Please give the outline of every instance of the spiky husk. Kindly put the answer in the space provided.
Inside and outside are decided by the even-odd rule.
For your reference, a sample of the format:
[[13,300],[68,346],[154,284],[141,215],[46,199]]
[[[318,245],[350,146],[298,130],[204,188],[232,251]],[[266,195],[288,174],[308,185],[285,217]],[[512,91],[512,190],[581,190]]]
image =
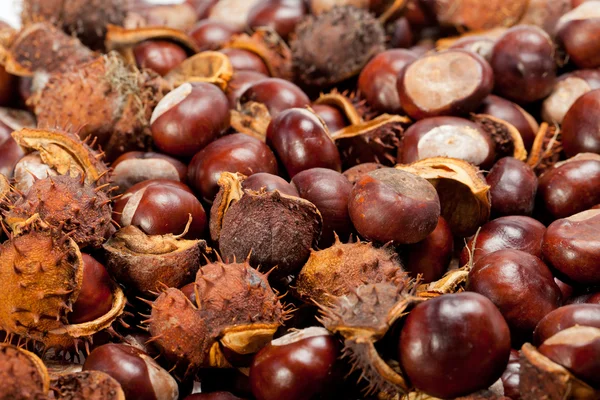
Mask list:
[[170,87],[156,74],[148,70],[140,71],[133,67],[128,67],[120,57],[112,53],[98,58],[90,62],[62,73],[52,75],[45,87],[33,97],[31,102],[38,121],[38,127],[49,128],[59,127],[65,130],[76,129],[81,139],[89,136],[96,137],[100,146],[104,149],[108,161],[112,161],[125,152],[135,150],[149,150],[151,141],[149,122],[153,109]]
[[106,373],[99,371],[83,371],[59,376],[51,382],[55,396],[61,400],[78,400],[82,399],[89,400],[125,400],[125,395],[121,386],[116,380]]
[[6,222],[16,234],[19,234],[21,225],[36,213],[48,224],[70,234],[74,241],[81,247],[91,246],[100,247],[111,230],[111,218],[112,214],[111,201],[103,191],[86,184],[82,177],[74,178],[68,175],[63,175],[35,181],[33,185],[26,194],[14,203],[14,205],[5,217]]
[[0,379],[2,390],[0,394],[0,398],[4,399],[19,400],[40,400],[47,399],[50,383],[50,378],[48,372],[41,359],[32,353],[7,344],[0,344]]
[[364,284],[387,282],[400,286],[409,280],[408,275],[403,270],[397,254],[389,248],[376,248],[370,243],[361,242],[342,244],[337,237],[335,244],[327,249],[316,251],[311,251],[311,255],[299,274],[295,284],[297,294],[304,300],[308,302],[314,302],[324,305],[328,304],[336,297],[350,294],[352,290]]

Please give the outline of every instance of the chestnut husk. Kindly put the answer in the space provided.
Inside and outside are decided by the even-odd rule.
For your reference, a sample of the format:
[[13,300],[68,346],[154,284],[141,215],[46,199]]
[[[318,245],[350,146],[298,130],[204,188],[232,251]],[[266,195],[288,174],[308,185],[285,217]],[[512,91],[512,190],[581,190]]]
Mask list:
[[484,114],[475,114],[471,116],[471,120],[480,126],[486,132],[490,135],[495,144],[496,156],[498,160],[503,157],[510,156],[522,161],[527,160],[527,153],[520,132],[511,124],[498,118]]
[[81,371],[57,376],[52,381],[52,390],[57,399],[62,400],[75,400],[79,399],[92,400],[125,400],[125,395],[121,386],[116,380],[106,373],[99,371]]
[[212,51],[205,51],[192,56],[185,60],[178,66],[171,70],[164,78],[175,88],[186,82],[206,82],[214,84],[224,91],[226,90],[233,75],[233,68],[227,56],[221,53]]
[[13,399],[24,400],[26,399],[39,400],[47,399],[47,395],[50,388],[50,377],[47,369],[42,360],[32,353],[28,351],[9,344],[4,343],[0,345],[0,378],[2,381],[2,397],[6,399]]
[[545,172],[553,167],[556,163],[560,161],[562,155],[563,149],[561,141],[561,137],[560,128],[556,125],[550,125],[544,122],[540,126],[535,138],[533,145],[526,163],[535,171],[536,175],[540,176]]

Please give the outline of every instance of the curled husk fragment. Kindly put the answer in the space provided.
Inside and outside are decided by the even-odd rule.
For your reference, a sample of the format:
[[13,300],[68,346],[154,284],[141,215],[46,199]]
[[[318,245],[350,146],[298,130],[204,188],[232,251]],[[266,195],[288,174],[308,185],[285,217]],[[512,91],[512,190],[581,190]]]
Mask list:
[[83,180],[83,176],[76,178],[65,175],[36,180],[29,191],[16,201],[5,216],[5,222],[16,235],[20,234],[23,226],[31,217],[37,214],[49,225],[69,234],[78,245],[83,248],[87,246],[100,247],[110,233],[112,212],[111,201],[104,192],[88,184]]
[[230,111],[231,121],[231,127],[236,131],[251,136],[264,142],[266,141],[266,133],[272,118],[268,109],[264,104],[253,101],[249,101],[238,105],[236,109]]
[[224,47],[245,50],[253,53],[259,56],[265,64],[271,76],[288,80],[293,80],[292,54],[290,49],[284,40],[273,30],[274,29],[264,28],[259,28],[250,35],[246,34],[240,34],[233,37]]
[[193,303],[178,289],[166,289],[152,305],[152,314],[148,321],[152,340],[161,350],[163,355],[177,366],[186,368],[186,375],[204,367],[226,367],[230,366],[223,353],[223,347],[237,354],[253,354],[270,342],[286,314],[277,295],[269,285],[267,277],[250,266],[247,262],[226,264],[220,261],[203,266],[197,273],[195,284],[195,302]]
[[491,210],[491,204],[490,187],[486,182],[481,172],[478,168],[465,161],[457,159],[444,157],[434,157],[420,160],[409,165],[399,165],[395,167],[425,178],[435,187],[440,199],[441,209],[441,214],[448,222],[454,235],[464,237],[474,234],[478,227],[488,221]]
[[304,264],[309,257],[311,248],[315,247],[321,234],[322,224],[322,217],[315,205],[301,198],[285,195],[276,190],[272,192],[243,190],[241,184],[245,178],[243,175],[223,172],[219,180],[220,190],[211,208],[210,231],[212,239],[218,242],[221,256],[227,260],[244,259],[249,256],[250,265],[268,270],[277,267],[273,275],[280,278],[296,273]]
[[173,87],[177,87],[186,82],[207,82],[215,85],[225,91],[233,75],[233,68],[229,59],[225,54],[213,51],[206,51],[188,58],[168,73],[165,78]]
[[527,343],[521,348],[520,357],[520,375],[519,388],[522,400],[536,400],[540,399],[555,400],[571,399],[574,400],[591,400],[600,398],[600,392],[593,389],[591,386],[575,377],[570,371],[541,354],[533,345]]
[[330,331],[341,335],[344,341],[344,356],[349,358],[357,370],[361,371],[361,375],[368,383],[367,394],[378,394],[388,398],[408,392],[410,385],[403,376],[402,372],[397,362],[384,360],[377,350],[375,344],[382,339],[396,321],[408,312],[410,307],[425,300],[414,296],[409,283],[398,286],[388,283],[360,285],[353,293],[334,299],[330,305],[321,307],[321,322]]
[[498,118],[484,114],[471,115],[471,120],[477,124],[490,135],[495,144],[496,153],[498,158],[510,156],[522,161],[527,160],[527,153],[520,132],[511,124]]
[[531,149],[527,163],[534,171],[539,176],[554,166],[560,159],[563,148],[562,146],[560,128],[556,125],[550,125],[544,122],[540,126]]
[[8,180],[5,175],[0,174],[0,203],[1,203],[7,200],[9,195],[11,191],[10,185]]
[[149,236],[135,226],[131,225],[118,230],[103,246],[106,253],[106,268],[113,277],[127,288],[146,295],[150,292],[157,291],[160,285],[165,285],[169,287],[180,287],[193,281],[201,263],[202,255],[211,251],[203,240],[185,240],[178,236],[170,234]]
[[326,249],[317,251],[311,250],[311,255],[299,274],[295,283],[295,293],[305,301],[326,305],[337,297],[348,295],[357,287],[363,284],[369,283],[373,284],[382,282],[389,283],[399,286],[407,282],[409,278],[402,268],[397,253],[388,247],[376,248],[371,243],[363,242],[350,243],[344,244],[337,237],[334,245]]
[[125,19],[131,1],[125,0],[24,0],[22,4],[23,8],[21,16],[24,26],[37,22],[46,21],[63,29],[66,33],[75,35],[86,45],[91,48],[97,50],[103,49],[105,35],[109,24],[122,25]]
[[350,168],[359,164],[373,162],[389,166],[393,166],[396,161],[396,156],[404,129],[410,122],[408,118],[396,115],[383,114],[371,120],[352,125],[331,134],[340,152],[344,169]]
[[483,30],[498,27],[509,27],[515,25],[523,16],[528,6],[529,0],[492,0],[488,1],[472,0],[463,0],[459,1],[451,0],[433,0],[432,3],[435,14],[439,23],[443,25],[452,26],[469,30]]
[[97,138],[97,143],[104,149],[108,161],[112,161],[124,152],[136,150],[149,150],[151,141],[149,123],[153,109],[170,87],[157,75],[149,70],[140,71],[133,67],[128,67],[118,55],[111,53],[63,73],[53,74],[45,87],[31,99],[40,129],[59,127],[64,129],[75,128],[82,139],[91,136]]
[[328,105],[338,109],[348,121],[350,125],[357,125],[362,123],[363,119],[352,100],[352,99],[334,89],[334,90],[326,94],[321,94],[314,104],[321,105]]
[[55,398],[59,400],[78,400],[82,399],[89,400],[125,400],[125,395],[121,386],[116,380],[106,373],[99,371],[83,371],[59,376],[52,381],[52,385]]
[[41,359],[34,354],[20,348],[7,344],[0,344],[0,378],[2,388],[1,399],[22,400],[40,400],[47,399],[47,394],[50,387],[50,378],[47,369]]
[[334,8],[317,16],[309,15],[297,25],[294,37],[291,42],[291,46],[294,68],[298,79],[305,85],[321,87],[330,86],[357,75],[370,59],[375,55],[385,50],[385,33],[382,25],[369,11],[349,6]]

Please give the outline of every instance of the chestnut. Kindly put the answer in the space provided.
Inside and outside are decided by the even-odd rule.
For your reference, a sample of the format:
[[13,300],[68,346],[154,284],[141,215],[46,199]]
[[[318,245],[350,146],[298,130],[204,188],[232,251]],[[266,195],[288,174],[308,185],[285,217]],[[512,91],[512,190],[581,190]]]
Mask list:
[[580,68],[595,68],[600,67],[600,46],[596,39],[600,33],[600,15],[597,10],[600,6],[600,1],[589,1],[580,5],[562,16],[558,21],[555,28],[557,41],[563,46],[570,59]]
[[242,183],[242,188],[244,189],[258,191],[264,190],[268,192],[276,190],[283,194],[290,196],[300,197],[299,193],[295,186],[278,176],[267,173],[255,173],[246,178]]
[[589,384],[595,388],[600,390],[600,329],[592,327],[582,326],[575,326],[558,333],[545,341],[538,349],[541,354],[570,370],[575,376]]
[[511,157],[506,157],[499,160],[490,171],[486,179],[491,188],[490,192],[492,200],[492,214],[496,216],[519,215],[531,215],[534,209],[538,183],[538,179],[531,167],[522,161]]
[[538,27],[525,25],[510,28],[498,39],[494,47],[491,62],[495,80],[494,91],[501,96],[520,104],[530,103],[542,99],[550,94],[554,85],[556,74],[555,50],[553,41],[548,34]]
[[223,22],[206,19],[205,20],[201,20],[190,30],[189,35],[191,37],[198,47],[199,51],[216,50],[220,49],[222,45],[229,41],[234,34],[238,33],[236,30]]
[[81,289],[76,301],[73,305],[73,311],[67,315],[70,323],[77,324],[92,321],[106,314],[111,310],[113,303],[112,285],[111,280],[105,267],[88,254],[82,253],[83,263],[83,279]]
[[207,202],[212,202],[219,189],[218,182],[221,172],[225,171],[232,172],[237,172],[247,175],[260,172],[265,172],[277,175],[277,160],[269,147],[261,141],[245,134],[238,133],[222,137],[211,143],[194,156],[188,167],[188,181],[197,193]]
[[410,126],[405,132],[400,146],[398,150],[398,162],[408,164],[421,159],[441,156],[461,159],[484,168],[491,167],[496,157],[495,144],[491,136],[475,123],[464,118],[450,117],[434,117],[419,121]]
[[133,53],[138,67],[151,69],[160,75],[165,76],[171,70],[183,62],[187,57],[187,53],[182,47],[175,43],[164,40],[148,40],[136,45],[133,49]]
[[454,243],[452,233],[448,224],[444,218],[440,216],[436,228],[422,241],[406,247],[407,254],[404,258],[404,267],[414,279],[420,274],[422,283],[428,283],[441,279],[447,270],[452,257]]
[[336,234],[340,237],[343,242],[347,240],[353,229],[348,210],[348,202],[349,196],[352,190],[352,185],[345,176],[338,172],[330,169],[320,168],[312,168],[301,172],[295,175],[291,182],[297,189],[300,196],[314,204],[320,212],[323,219],[323,227],[321,237],[318,243],[319,248],[323,248],[328,247],[334,243]]
[[125,153],[111,164],[113,170],[112,174],[113,184],[119,187],[119,193],[123,193],[132,186],[143,181],[157,179],[172,180],[181,182],[185,182],[187,174],[187,166],[180,161],[174,158],[160,153],[134,151]]
[[[476,238],[477,242],[474,246],[475,237],[471,238],[463,249],[460,255],[460,266],[466,265],[472,258],[472,262],[476,263],[481,257],[499,250],[507,249],[511,249],[523,251],[540,258],[542,257],[542,242],[546,227],[538,221],[532,218],[525,216],[504,216],[488,222],[482,226]],[[471,250],[473,252],[472,256],[468,255]]]
[[487,388],[501,376],[507,365],[511,349],[509,329],[502,315],[491,301],[476,293],[447,294],[427,301],[416,306],[408,316],[401,331],[399,343],[399,359],[403,369],[413,385],[418,389],[432,396],[443,398],[453,398]]
[[542,106],[541,115],[543,120],[549,123],[555,123],[562,124],[566,113],[580,96],[593,90],[600,89],[600,71],[596,70],[577,70],[560,76],[557,81],[551,94],[544,101]]
[[557,333],[561,331],[577,325],[582,326],[588,326],[600,328],[600,305],[596,304],[573,304],[560,307],[546,315],[538,324],[534,332],[533,343],[538,346]]
[[501,377],[502,382],[504,390],[504,395],[508,397],[512,400],[520,400],[520,391],[519,387],[520,377],[520,353],[516,350],[511,350],[507,367]]
[[95,348],[89,355],[83,365],[83,371],[91,370],[104,372],[119,382],[125,394],[126,398],[142,400],[178,400],[179,392],[177,383],[171,375],[157,364],[152,357],[137,348],[127,345],[110,343]]
[[600,117],[597,116],[600,114],[600,89],[596,89],[584,94],[577,99],[565,114],[562,126],[562,142],[565,152],[568,157],[572,157],[580,153],[586,152],[600,154]]
[[263,0],[254,5],[249,11],[247,19],[247,24],[250,29],[254,30],[261,27],[269,27],[279,34],[283,39],[287,39],[290,34],[294,31],[296,26],[303,18],[307,13],[307,6],[304,1],[294,0]]
[[398,76],[397,87],[402,107],[410,117],[417,119],[445,115],[456,115],[467,114],[475,110],[487,96],[491,93],[494,81],[493,73],[489,64],[480,56],[472,52],[461,50],[449,50],[443,52],[427,55],[418,59],[404,68]]
[[415,38],[412,28],[409,21],[406,17],[400,17],[390,24],[388,29],[389,37],[388,42],[388,46],[392,48],[408,48],[412,46],[414,42]]
[[12,103],[16,100],[15,96],[18,82],[17,81],[17,77],[13,75],[8,73],[3,66],[0,66],[0,107],[6,107]]
[[248,50],[233,48],[225,48],[218,51],[228,57],[235,72],[246,71],[251,71],[260,73],[266,76],[270,75],[268,68],[262,58],[255,53]]
[[308,110],[299,108],[290,108],[277,114],[270,123],[267,130],[267,143],[274,151],[291,179],[298,173],[304,170],[317,167],[327,168],[341,172],[341,161],[337,147],[329,135],[327,129],[315,114]]
[[348,179],[353,186],[360,178],[362,178],[366,174],[370,172],[379,169],[387,167],[374,161],[369,163],[365,163],[359,164],[347,169],[343,173]]
[[404,68],[410,63],[416,60],[417,56],[409,50],[399,49],[392,49],[380,53],[371,59],[362,70],[359,76],[358,83],[358,89],[373,109],[379,112],[400,113],[402,110],[398,93],[396,89],[397,77],[400,72]]
[[200,82],[185,83],[167,94],[158,104],[154,110],[151,120],[151,127],[152,135],[155,145],[163,152],[178,157],[191,157],[224,132],[229,126],[229,103],[227,97],[218,87],[208,83]]
[[250,368],[250,382],[253,394],[257,400],[309,400],[318,397],[332,383],[333,369],[340,352],[338,340],[322,327],[314,327],[291,333],[273,341],[256,354]]
[[185,0],[186,3],[192,6],[195,11],[197,15],[197,20],[202,20],[206,19],[209,15],[211,10],[220,0]]
[[570,280],[587,285],[595,285],[600,284],[600,237],[598,233],[600,226],[600,210],[595,209],[582,212],[553,222],[548,228],[544,236],[542,247],[543,255],[549,264]]
[[460,49],[470,51],[477,54],[483,58],[489,63],[491,59],[493,48],[495,44],[495,40],[489,37],[483,36],[474,35],[470,36],[463,37],[455,41],[448,49]]
[[[204,237],[207,226],[207,219],[204,209],[189,187],[180,182],[165,180],[151,180],[138,183],[125,192],[123,196],[115,202],[113,210],[113,219],[122,227],[134,225],[148,235],[180,234],[187,230],[186,238],[193,239]],[[191,223],[187,226],[191,218]]]
[[558,163],[551,169],[547,171],[539,178],[536,209],[544,213],[552,220],[567,217],[586,210],[600,202],[600,193],[597,189],[600,184],[600,156],[577,156],[564,162]]
[[227,87],[226,94],[228,98],[231,109],[235,109],[238,102],[242,94],[254,83],[267,78],[267,76],[259,72],[251,71],[245,71],[236,71],[229,82]]
[[337,108],[329,105],[323,104],[313,104],[312,109],[324,122],[330,132],[336,132],[350,125],[350,124],[346,116]]
[[4,175],[10,179],[13,175],[14,170],[17,163],[25,154],[23,150],[11,136],[13,129],[0,121],[0,174]]
[[269,111],[271,117],[275,117],[282,111],[292,108],[301,108],[310,105],[310,101],[308,97],[298,86],[291,82],[278,78],[268,78],[257,82],[251,85],[242,95],[240,99],[242,103],[252,101],[264,104]]
[[480,294],[490,299],[498,308],[504,317],[510,328],[513,346],[518,346],[531,339],[534,330],[540,320],[561,305],[562,295],[549,268],[537,257],[522,251],[511,249],[506,249],[490,253],[478,259],[470,271],[466,289]]
[[348,205],[350,217],[358,233],[366,239],[383,243],[393,241],[398,244],[408,244],[420,242],[436,229],[440,212],[440,202],[435,188],[425,179],[413,174],[395,168],[383,168],[367,173],[357,181],[350,195]]

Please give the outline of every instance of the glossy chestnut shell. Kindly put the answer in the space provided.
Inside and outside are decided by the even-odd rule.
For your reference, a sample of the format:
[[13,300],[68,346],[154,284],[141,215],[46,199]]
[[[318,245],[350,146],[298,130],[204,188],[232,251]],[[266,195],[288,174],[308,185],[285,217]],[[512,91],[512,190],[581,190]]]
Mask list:
[[171,70],[183,62],[187,57],[187,53],[182,47],[175,43],[164,40],[149,40],[139,44],[133,48],[133,51],[137,66],[141,68],[148,68],[158,73],[159,75],[164,76]]
[[492,213],[496,216],[519,215],[531,215],[534,209],[538,183],[538,179],[531,167],[524,162],[512,157],[506,157],[499,160],[490,171],[486,178],[487,182],[491,187],[490,192],[492,200]]
[[576,325],[600,328],[600,304],[573,304],[560,307],[546,315],[538,324],[534,332],[533,343],[538,346],[545,342],[549,338],[561,331]]
[[563,120],[562,129],[562,142],[565,152],[568,157],[572,157],[580,153],[593,153],[600,154],[600,89],[596,89],[584,94],[577,99],[567,112]]
[[69,323],[76,324],[92,321],[104,315],[110,311],[113,304],[112,283],[108,273],[105,267],[88,254],[82,254],[83,262],[83,281],[77,301],[73,305],[73,310],[68,316]]

